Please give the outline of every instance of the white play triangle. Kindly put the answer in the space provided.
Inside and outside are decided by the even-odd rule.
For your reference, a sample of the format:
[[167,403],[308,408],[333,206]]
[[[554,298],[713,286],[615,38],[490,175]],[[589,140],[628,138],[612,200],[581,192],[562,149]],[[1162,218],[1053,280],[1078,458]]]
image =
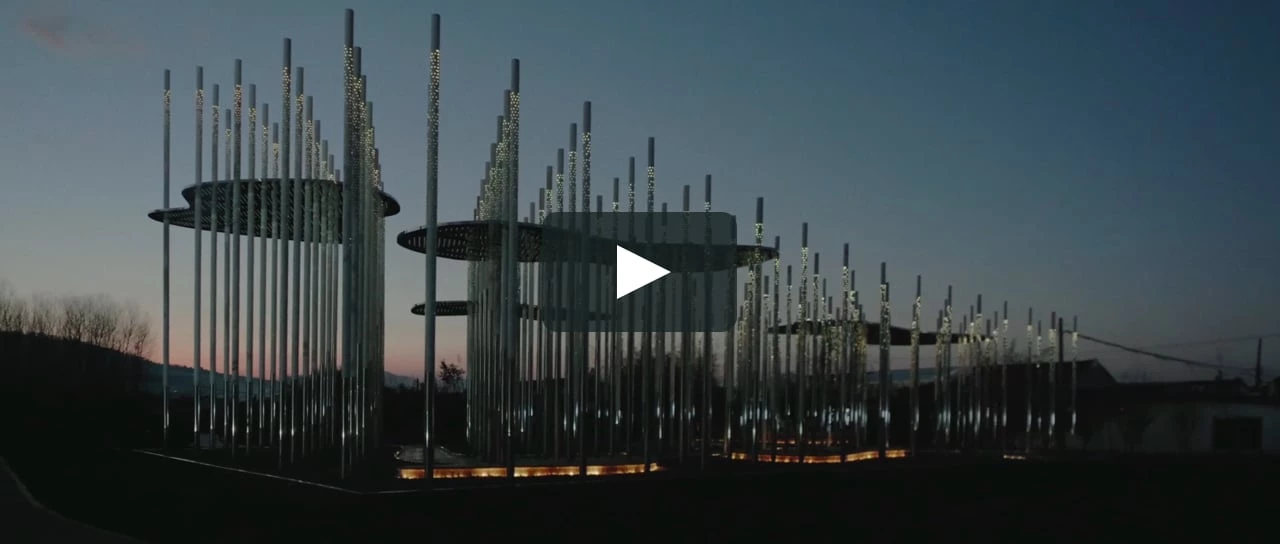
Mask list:
[[634,291],[651,283],[669,274],[670,271],[618,245],[616,249],[616,299],[620,299]]

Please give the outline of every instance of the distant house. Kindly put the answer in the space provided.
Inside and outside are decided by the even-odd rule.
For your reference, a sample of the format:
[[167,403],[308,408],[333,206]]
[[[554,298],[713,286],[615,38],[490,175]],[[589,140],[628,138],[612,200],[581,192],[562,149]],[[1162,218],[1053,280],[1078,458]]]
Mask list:
[[1097,398],[1104,412],[1086,445],[1088,450],[1129,451],[1147,453],[1280,452],[1280,399],[1252,392],[1242,379],[1157,383],[1118,384]]

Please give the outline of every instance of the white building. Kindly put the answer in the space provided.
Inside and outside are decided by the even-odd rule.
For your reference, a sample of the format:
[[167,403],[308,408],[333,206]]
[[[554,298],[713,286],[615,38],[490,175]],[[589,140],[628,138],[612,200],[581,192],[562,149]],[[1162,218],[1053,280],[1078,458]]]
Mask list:
[[1101,451],[1129,451],[1145,453],[1195,453],[1240,452],[1280,453],[1280,399],[1247,393],[1242,381],[1187,382],[1162,384],[1126,384],[1109,391],[1103,412],[1098,418],[1097,430],[1087,442],[1087,449]]

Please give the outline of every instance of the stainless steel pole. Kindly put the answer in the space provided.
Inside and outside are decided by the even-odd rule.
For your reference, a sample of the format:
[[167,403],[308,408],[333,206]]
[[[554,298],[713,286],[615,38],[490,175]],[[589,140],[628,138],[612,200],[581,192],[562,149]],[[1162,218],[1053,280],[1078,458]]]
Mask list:
[[424,353],[424,394],[425,398],[423,459],[424,465],[424,484],[430,486],[434,477],[435,459],[434,453],[435,397],[436,311],[438,225],[439,121],[440,82],[441,72],[440,32],[440,15],[433,14],[431,20],[431,45],[429,65],[427,162],[427,171],[425,204],[426,216],[424,252],[425,264],[424,290],[425,294]]

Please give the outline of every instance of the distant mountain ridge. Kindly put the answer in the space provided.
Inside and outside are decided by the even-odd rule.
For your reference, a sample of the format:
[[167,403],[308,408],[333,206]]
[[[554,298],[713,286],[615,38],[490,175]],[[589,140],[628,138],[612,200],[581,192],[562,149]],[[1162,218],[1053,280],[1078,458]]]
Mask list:
[[[43,359],[62,356],[64,352],[71,363],[82,363],[99,367],[104,370],[109,366],[119,369],[136,365],[137,372],[130,373],[137,377],[139,391],[157,396],[162,391],[164,364],[152,360],[123,353],[116,350],[89,343],[55,337],[0,331],[0,346],[10,351],[0,354],[0,363],[12,358],[19,359],[31,356]],[[193,383],[193,368],[184,366],[170,365],[169,370],[170,392],[178,396],[189,396]],[[414,387],[418,379],[385,372],[384,384],[389,387]],[[207,390],[210,373],[207,364],[202,370],[200,377],[202,390]],[[16,348],[29,350],[31,355],[15,353]],[[249,379],[242,375],[239,382],[246,385]],[[224,373],[220,371],[217,375],[221,377]]]

